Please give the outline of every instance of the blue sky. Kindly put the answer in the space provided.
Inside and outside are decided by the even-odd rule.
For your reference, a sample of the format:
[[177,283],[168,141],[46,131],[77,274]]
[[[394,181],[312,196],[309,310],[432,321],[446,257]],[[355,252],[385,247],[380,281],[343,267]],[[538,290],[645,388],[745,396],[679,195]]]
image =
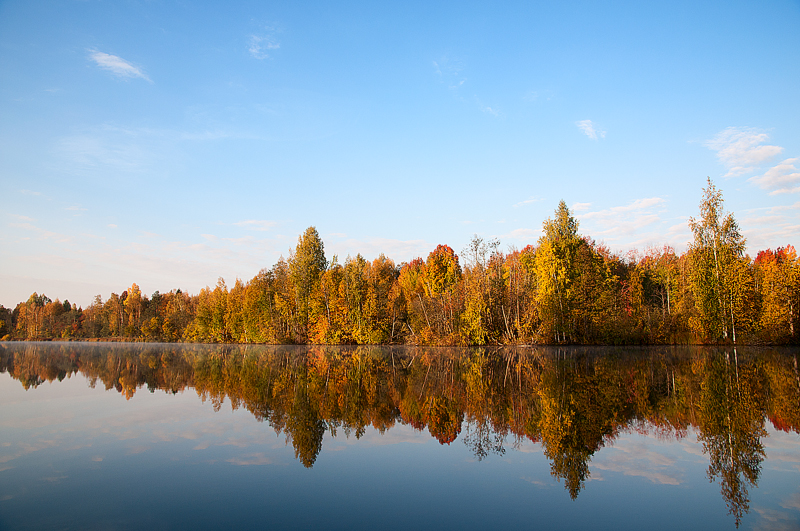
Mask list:
[[146,294],[178,288],[195,293],[221,276],[231,285],[237,277],[247,280],[288,253],[305,227],[316,225],[329,255],[376,257],[381,251],[398,262],[424,256],[441,242],[461,251],[473,235],[500,239],[502,248],[536,243],[543,222],[563,198],[581,221],[581,231],[619,252],[669,243],[682,252],[690,238],[686,218],[696,215],[706,177],[713,178],[748,238],[748,251],[800,243],[800,5],[797,1],[626,3],[365,3],[252,2],[230,5],[190,2],[21,2],[0,2],[0,303],[10,308],[34,291],[83,304],[138,283]]

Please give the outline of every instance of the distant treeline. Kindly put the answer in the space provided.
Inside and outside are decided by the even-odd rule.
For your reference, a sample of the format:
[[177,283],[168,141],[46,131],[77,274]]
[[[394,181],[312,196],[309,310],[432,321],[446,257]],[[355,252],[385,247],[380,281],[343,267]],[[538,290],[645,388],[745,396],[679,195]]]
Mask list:
[[422,344],[427,345],[756,343],[797,344],[800,340],[800,263],[793,245],[759,252],[754,259],[745,254],[745,241],[732,214],[724,212],[722,194],[709,179],[700,208],[700,217],[688,221],[695,239],[681,256],[668,246],[622,256],[578,233],[578,223],[563,201],[543,226],[544,233],[535,246],[501,252],[498,241],[475,236],[459,257],[448,245],[439,245],[426,257],[399,264],[382,255],[370,262],[358,255],[340,263],[336,256],[327,261],[322,240],[314,227],[308,227],[287,259],[282,258],[270,269],[264,269],[247,283],[238,279],[230,289],[223,280],[193,296],[178,290],[145,296],[136,284],[104,301],[99,294],[87,309],[35,293],[12,311],[0,306],[0,336],[5,339],[98,338],[156,341],[323,344]]

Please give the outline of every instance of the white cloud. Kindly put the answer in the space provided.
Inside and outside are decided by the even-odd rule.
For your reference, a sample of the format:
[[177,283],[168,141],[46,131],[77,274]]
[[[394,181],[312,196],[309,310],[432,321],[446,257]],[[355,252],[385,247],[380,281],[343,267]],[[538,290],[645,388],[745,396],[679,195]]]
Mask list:
[[757,185],[762,189],[771,190],[770,195],[774,195],[784,193],[793,193],[800,192],[800,171],[795,165],[800,159],[800,158],[790,158],[767,170],[763,175],[750,178],[749,181]]
[[591,207],[591,203],[581,203],[577,202],[579,203],[574,203],[572,206],[572,210],[575,212],[582,212],[587,211]]
[[597,129],[595,124],[590,120],[582,120],[577,122],[576,123],[577,127],[592,140],[597,140],[598,136],[605,139],[606,131],[601,130]]
[[269,52],[272,50],[276,50],[280,48],[280,43],[276,42],[271,36],[250,35],[248,50],[251,56],[257,59],[265,59],[269,57]]
[[140,78],[152,83],[152,81],[142,70],[123,59],[117,56],[108,54],[94,50],[90,50],[89,56],[99,67],[109,71],[115,75],[122,78]]
[[717,157],[729,170],[725,177],[730,177],[745,174],[756,170],[758,166],[778,155],[783,151],[782,147],[771,145],[763,145],[769,138],[767,134],[752,128],[736,127],[728,127],[703,144],[710,149],[717,152]]

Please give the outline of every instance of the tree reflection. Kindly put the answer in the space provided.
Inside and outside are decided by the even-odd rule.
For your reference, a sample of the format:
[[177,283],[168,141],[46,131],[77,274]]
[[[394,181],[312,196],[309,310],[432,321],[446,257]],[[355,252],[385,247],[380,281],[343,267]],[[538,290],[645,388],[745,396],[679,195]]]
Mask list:
[[764,429],[765,397],[762,386],[760,363],[751,363],[740,367],[735,349],[732,354],[728,352],[714,354],[704,359],[700,414],[700,439],[710,460],[708,476],[711,481],[719,479],[722,493],[730,512],[734,516],[737,528],[744,514],[749,511],[748,485],[757,486],[761,466],[765,453],[760,438],[768,435]]
[[291,438],[295,451],[295,457],[299,459],[306,468],[311,468],[322,449],[323,436],[326,430],[326,424],[318,415],[308,397],[307,383],[303,377],[296,384],[294,398],[286,426],[286,432]]
[[300,463],[310,469],[321,454],[325,434],[361,437],[369,425],[382,433],[398,423],[426,431],[443,445],[460,438],[479,461],[506,453],[507,440],[539,442],[551,465],[551,473],[575,499],[589,480],[592,456],[626,430],[653,431],[658,437],[680,439],[694,426],[709,460],[708,479],[720,482],[721,492],[737,525],[749,509],[749,489],[757,486],[764,453],[765,417],[779,430],[800,433],[800,385],[795,352],[771,350],[679,349],[464,349],[345,347],[292,347],[136,345],[75,346],[67,343],[49,346],[24,343],[0,345],[0,367],[28,389],[78,373],[131,399],[141,388],[175,393],[191,387],[218,411],[227,401],[233,409],[243,408],[288,438]]

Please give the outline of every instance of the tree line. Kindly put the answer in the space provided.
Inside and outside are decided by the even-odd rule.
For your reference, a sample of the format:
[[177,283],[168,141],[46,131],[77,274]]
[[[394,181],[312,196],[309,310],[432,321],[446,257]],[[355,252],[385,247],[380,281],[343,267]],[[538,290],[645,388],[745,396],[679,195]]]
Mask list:
[[50,347],[23,343],[0,345],[0,372],[7,372],[27,389],[81,373],[94,385],[116,390],[130,400],[142,388],[176,393],[191,388],[218,411],[227,401],[233,409],[243,408],[291,440],[297,460],[311,468],[322,451],[324,433],[361,437],[369,426],[383,433],[399,423],[426,431],[443,445],[460,438],[479,460],[503,453],[525,440],[540,444],[551,465],[551,473],[574,499],[585,486],[593,454],[627,432],[649,433],[663,439],[681,440],[694,432],[709,460],[708,478],[719,483],[730,512],[738,522],[749,506],[748,489],[757,485],[765,450],[762,443],[768,419],[775,430],[800,434],[800,380],[796,350],[717,347],[655,347],[645,350],[623,348],[541,347],[515,348],[349,347],[111,345],[77,347],[67,343]]
[[128,289],[105,300],[99,295],[86,309],[35,293],[11,310],[0,307],[0,335],[3,339],[118,338],[129,340],[232,343],[478,345],[521,344],[639,344],[742,343],[797,344],[800,340],[800,263],[793,245],[761,251],[753,259],[745,253],[745,240],[732,213],[724,211],[721,191],[709,180],[700,205],[700,216],[688,221],[694,237],[686,252],[679,255],[669,246],[620,255],[579,232],[579,224],[563,200],[543,226],[543,234],[536,244],[503,252],[498,241],[474,236],[459,256],[448,245],[439,245],[426,257],[398,264],[383,255],[370,262],[361,256],[327,259],[319,232],[311,226],[299,237],[294,251],[247,282],[237,279],[231,288],[222,280],[192,296],[178,289],[146,297],[135,283]]

